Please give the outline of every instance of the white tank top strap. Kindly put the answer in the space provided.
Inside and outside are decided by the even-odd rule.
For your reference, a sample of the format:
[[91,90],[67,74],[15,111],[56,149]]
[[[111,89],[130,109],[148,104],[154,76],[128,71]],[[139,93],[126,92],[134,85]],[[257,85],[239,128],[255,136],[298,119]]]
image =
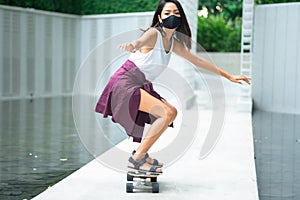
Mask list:
[[161,49],[162,36],[161,35],[160,31],[155,28],[155,29],[157,33],[157,37],[156,42],[154,48]]
[[169,63],[173,48],[173,42],[174,40],[172,36],[171,46],[169,51],[167,54],[166,52],[163,45],[162,35],[160,31],[155,28],[157,32],[157,35],[156,42],[152,50],[147,53],[142,53],[139,51],[137,51],[129,56],[128,60],[132,61],[145,75],[148,80],[153,80],[166,68]]
[[167,54],[173,51],[173,47],[174,39],[172,36],[171,41],[170,49],[168,51],[168,53],[167,53],[165,48],[164,47],[163,43],[162,36],[161,32],[155,28],[155,29],[157,32],[157,40],[154,48],[159,48],[157,49],[163,50],[163,52]]

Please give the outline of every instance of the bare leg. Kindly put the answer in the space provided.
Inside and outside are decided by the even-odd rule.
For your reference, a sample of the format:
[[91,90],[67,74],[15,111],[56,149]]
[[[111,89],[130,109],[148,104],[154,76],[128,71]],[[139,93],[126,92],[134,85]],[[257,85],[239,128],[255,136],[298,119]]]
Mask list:
[[[158,99],[154,97],[142,89],[140,89],[141,97],[139,110],[146,112],[151,114],[157,118],[148,130],[141,143],[139,147],[137,148],[136,153],[133,158],[138,161],[139,160],[143,158],[143,157],[162,134],[174,120],[177,114],[177,112],[175,108],[166,102]],[[146,166],[140,166],[143,167],[148,167]]]
[[177,112],[175,108],[170,106],[171,105],[167,103],[157,99],[145,91],[141,89],[141,97],[139,110],[149,113],[153,115],[158,118],[155,121],[148,130],[141,143],[137,150],[137,153],[147,153],[148,151],[151,147],[167,128],[168,128],[169,124],[173,122],[177,114]]

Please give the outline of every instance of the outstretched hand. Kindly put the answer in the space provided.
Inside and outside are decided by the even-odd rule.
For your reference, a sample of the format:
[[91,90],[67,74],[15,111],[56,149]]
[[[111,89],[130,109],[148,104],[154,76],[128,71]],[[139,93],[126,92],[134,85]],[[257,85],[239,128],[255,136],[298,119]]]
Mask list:
[[136,50],[133,45],[132,43],[123,43],[125,44],[120,44],[119,47],[119,49],[126,51],[128,51],[132,53],[135,53],[136,51]]
[[246,75],[242,75],[236,76],[232,75],[229,79],[231,81],[235,83],[242,84],[244,83],[242,82],[245,82],[250,85],[251,84],[250,80],[252,79],[245,76]]

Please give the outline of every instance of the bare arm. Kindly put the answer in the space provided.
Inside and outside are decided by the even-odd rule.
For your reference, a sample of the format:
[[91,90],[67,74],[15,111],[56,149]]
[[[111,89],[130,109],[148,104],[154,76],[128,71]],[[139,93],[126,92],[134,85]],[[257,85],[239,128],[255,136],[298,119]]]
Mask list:
[[153,28],[151,28],[143,34],[140,38],[130,43],[126,43],[119,45],[119,49],[131,52],[135,53],[134,52],[142,47],[153,48],[156,40],[157,35],[157,31]]
[[174,40],[174,45],[173,52],[187,60],[196,66],[204,69],[214,73],[222,76],[233,82],[237,83],[242,84],[242,81],[244,81],[249,84],[250,84],[250,78],[247,77],[243,75],[237,76],[232,75],[225,71],[219,68],[212,63],[207,60],[192,53],[185,48],[181,43],[176,40]]

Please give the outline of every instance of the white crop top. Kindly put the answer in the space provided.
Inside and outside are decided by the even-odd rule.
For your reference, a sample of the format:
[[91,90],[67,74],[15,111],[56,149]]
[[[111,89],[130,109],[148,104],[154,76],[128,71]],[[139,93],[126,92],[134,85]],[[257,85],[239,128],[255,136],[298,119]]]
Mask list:
[[157,39],[155,45],[153,49],[147,53],[142,53],[139,51],[137,51],[129,56],[128,60],[132,61],[145,75],[147,80],[153,80],[166,68],[169,63],[173,48],[173,46],[174,38],[172,37],[171,45],[170,49],[168,53],[166,53],[163,44],[161,32],[156,29],[157,33]]

